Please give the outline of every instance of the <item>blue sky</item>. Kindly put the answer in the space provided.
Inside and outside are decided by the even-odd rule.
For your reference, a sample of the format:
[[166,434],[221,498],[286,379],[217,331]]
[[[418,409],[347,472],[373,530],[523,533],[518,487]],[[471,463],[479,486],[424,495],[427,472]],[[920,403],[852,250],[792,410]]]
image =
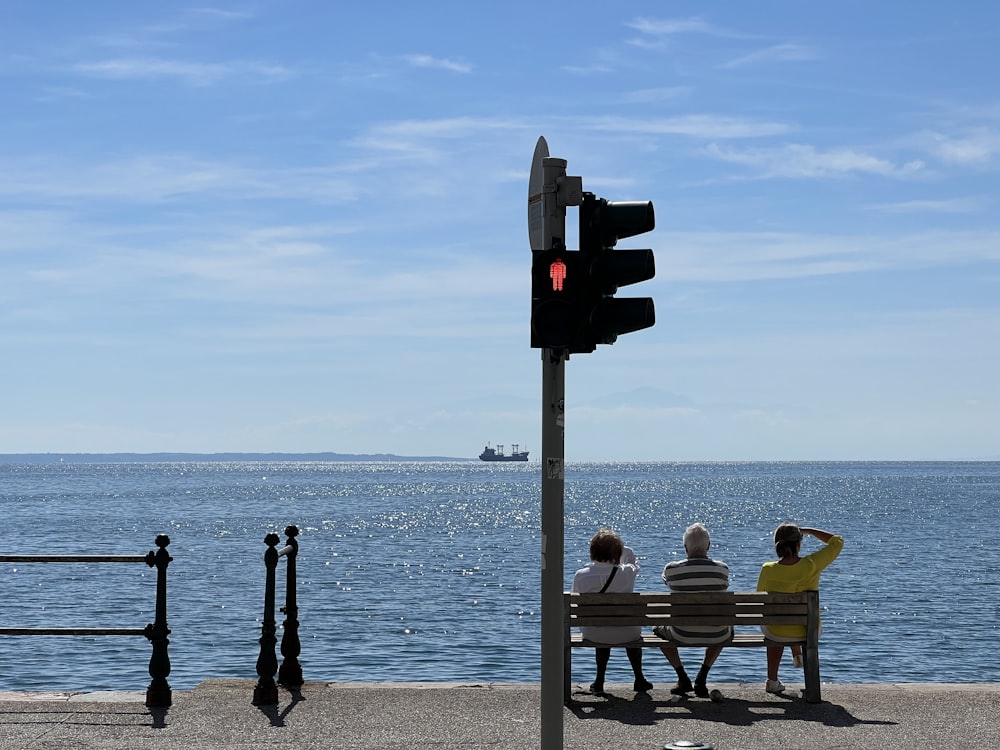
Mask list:
[[[530,258],[526,225],[527,175],[539,135],[589,191],[611,200],[653,200],[657,230],[619,245],[655,249],[657,277],[618,294],[655,298],[657,324],[567,363],[567,460],[975,459],[1000,457],[1000,265],[1000,87],[1000,6],[990,3],[532,3],[271,1],[199,4],[6,0],[0,8],[0,352],[0,452],[309,451],[475,456],[488,441],[540,453],[541,360],[529,346]],[[569,241],[575,243],[576,209],[569,209]]]

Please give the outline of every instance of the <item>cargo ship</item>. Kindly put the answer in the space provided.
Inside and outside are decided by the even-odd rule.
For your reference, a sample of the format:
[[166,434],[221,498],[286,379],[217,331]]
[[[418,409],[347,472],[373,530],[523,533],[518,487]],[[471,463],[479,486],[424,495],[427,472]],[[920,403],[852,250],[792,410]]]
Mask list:
[[504,445],[499,445],[494,449],[487,444],[479,457],[482,461],[497,462],[504,462],[519,461],[524,462],[528,461],[528,451],[518,451],[518,444],[512,444],[512,452],[510,455],[504,454]]

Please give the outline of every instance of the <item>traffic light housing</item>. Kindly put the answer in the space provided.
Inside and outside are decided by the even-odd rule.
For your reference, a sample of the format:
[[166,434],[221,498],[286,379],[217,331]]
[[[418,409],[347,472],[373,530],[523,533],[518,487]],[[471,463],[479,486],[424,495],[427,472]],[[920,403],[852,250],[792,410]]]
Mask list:
[[579,336],[586,280],[582,271],[582,254],[578,251],[568,251],[565,247],[557,246],[551,249],[532,252],[532,290],[531,347],[537,348],[568,349]]
[[655,226],[654,208],[651,201],[611,202],[584,192],[579,215],[579,241],[585,287],[580,302],[581,322],[570,348],[571,353],[593,352],[597,344],[613,344],[619,335],[653,326],[655,322],[655,310],[652,298],[614,298],[620,287],[651,279],[655,274],[654,254],[651,249],[614,250],[618,240],[652,231]]

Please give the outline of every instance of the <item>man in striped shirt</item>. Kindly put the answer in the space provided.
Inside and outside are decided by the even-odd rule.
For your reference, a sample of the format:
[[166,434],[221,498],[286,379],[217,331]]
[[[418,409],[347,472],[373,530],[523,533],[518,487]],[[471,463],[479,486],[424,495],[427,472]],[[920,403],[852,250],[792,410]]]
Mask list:
[[[724,591],[729,587],[729,569],[725,562],[709,559],[710,537],[708,530],[700,523],[694,523],[686,529],[683,538],[687,559],[671,562],[665,566],[662,576],[664,582],[672,592]],[[670,692],[677,695],[683,695],[693,690],[698,697],[708,697],[707,676],[724,645],[732,636],[732,628],[725,626],[689,626],[684,628],[658,626],[653,632],[674,644],[706,646],[704,660],[693,685],[683,666],[676,645],[665,645],[660,648],[677,673],[678,683]]]

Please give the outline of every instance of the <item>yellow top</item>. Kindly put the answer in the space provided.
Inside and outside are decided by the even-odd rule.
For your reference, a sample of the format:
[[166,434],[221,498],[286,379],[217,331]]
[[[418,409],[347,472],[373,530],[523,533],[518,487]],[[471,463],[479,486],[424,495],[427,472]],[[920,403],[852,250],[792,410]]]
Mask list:
[[[820,572],[837,558],[843,548],[844,540],[840,535],[833,535],[824,547],[802,558],[793,565],[784,565],[777,562],[767,562],[762,565],[757,584],[757,591],[782,592],[793,593],[819,589]],[[784,625],[773,625],[767,627],[775,636],[791,638],[805,636],[805,630],[802,626]]]

